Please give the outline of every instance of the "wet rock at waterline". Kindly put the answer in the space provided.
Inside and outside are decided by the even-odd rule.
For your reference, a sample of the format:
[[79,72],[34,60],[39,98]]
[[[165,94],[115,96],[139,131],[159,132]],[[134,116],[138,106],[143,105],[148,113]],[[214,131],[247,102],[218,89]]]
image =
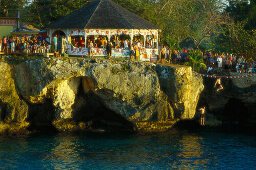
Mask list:
[[[76,131],[92,129],[132,131],[140,129],[151,129],[138,127],[143,125],[153,127],[154,123],[171,126],[169,122],[173,123],[182,119],[194,119],[197,104],[200,94],[204,87],[201,77],[194,75],[190,67],[182,66],[172,66],[158,65],[150,63],[131,63],[127,61],[120,62],[100,59],[93,60],[83,59],[56,59],[50,58],[46,59],[27,60],[11,66],[5,61],[1,62],[1,76],[5,78],[1,83],[1,93],[0,97],[1,107],[1,115],[5,115],[2,121],[4,124],[11,121],[20,122],[29,122],[31,127],[36,126],[47,126],[52,125],[61,131]],[[8,97],[15,100],[7,100]],[[167,129],[160,126],[159,129]],[[158,127],[154,127],[155,132]]]

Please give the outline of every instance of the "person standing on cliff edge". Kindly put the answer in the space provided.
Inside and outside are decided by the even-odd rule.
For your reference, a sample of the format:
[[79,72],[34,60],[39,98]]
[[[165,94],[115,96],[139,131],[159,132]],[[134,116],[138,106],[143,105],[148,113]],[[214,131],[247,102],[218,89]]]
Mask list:
[[206,107],[205,106],[199,109],[199,110],[201,114],[200,115],[200,122],[201,126],[205,126],[205,117]]

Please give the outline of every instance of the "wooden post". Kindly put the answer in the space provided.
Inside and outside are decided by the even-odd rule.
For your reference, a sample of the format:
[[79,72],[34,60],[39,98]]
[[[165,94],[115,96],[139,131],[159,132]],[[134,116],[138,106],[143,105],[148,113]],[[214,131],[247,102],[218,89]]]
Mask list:
[[159,35],[158,30],[156,30],[157,38],[157,43],[156,41],[158,56],[159,54],[159,44],[158,46],[159,40]]
[[87,49],[86,45],[87,47],[87,36],[86,29],[84,29],[84,34],[85,38],[84,36],[85,44],[85,49]]
[[144,49],[146,46],[146,36],[147,35],[143,34],[144,40]]
[[50,49],[48,45],[48,49],[49,48],[48,52],[51,52],[51,49],[53,45],[52,42],[52,32],[53,34],[52,29],[50,29],[49,32],[49,42],[50,40],[49,45],[50,43]]
[[52,39],[52,30],[50,28],[49,32],[49,36],[50,34],[49,39],[51,45]]
[[131,39],[130,44],[132,47],[134,35],[133,34],[133,28],[131,31],[131,36],[130,39],[131,37],[130,41]]
[[109,43],[111,38],[110,31],[110,30],[108,30],[108,36],[107,34],[108,38]]

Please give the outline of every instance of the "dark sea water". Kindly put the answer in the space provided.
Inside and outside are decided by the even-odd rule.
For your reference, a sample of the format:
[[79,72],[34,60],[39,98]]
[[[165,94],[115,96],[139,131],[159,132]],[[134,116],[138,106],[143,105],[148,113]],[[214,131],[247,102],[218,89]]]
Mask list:
[[10,138],[0,137],[0,168],[5,169],[174,169],[244,169],[249,170],[256,169],[256,136],[241,134],[213,132],[194,132],[176,131],[163,134],[139,136],[141,135],[109,134],[69,135],[36,135],[24,138]]

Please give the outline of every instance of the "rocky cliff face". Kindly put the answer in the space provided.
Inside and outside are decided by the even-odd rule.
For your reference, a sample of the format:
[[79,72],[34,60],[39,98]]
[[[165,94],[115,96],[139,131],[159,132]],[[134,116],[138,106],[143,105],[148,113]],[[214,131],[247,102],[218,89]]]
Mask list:
[[145,63],[132,63],[125,61],[121,62],[97,59],[98,60],[76,59],[38,59],[36,60],[29,60],[12,66],[3,60],[0,64],[0,72],[1,79],[0,86],[1,120],[2,124],[17,122],[21,124],[25,122],[29,122],[31,126],[49,126],[53,124],[58,130],[68,131],[79,130],[84,130],[92,128],[128,130],[141,129],[139,122],[150,122],[150,129],[162,129],[152,125],[152,122],[162,122],[169,127],[173,124],[167,122],[175,122],[181,119],[192,119],[195,115],[195,111],[200,94],[204,87],[201,77],[194,76],[190,67],[180,66],[168,66]]
[[[221,121],[213,121],[213,119],[208,119],[208,125],[215,125],[226,124],[241,125],[249,127],[255,127],[256,121],[256,75],[251,77],[245,77],[237,79],[222,79],[222,83],[224,90],[217,92],[214,87],[215,79],[208,78],[204,78],[204,82],[205,88],[201,96],[200,100],[199,105],[203,105],[207,106],[208,113],[216,118]],[[237,76],[236,72],[231,74],[234,76]],[[238,75],[241,76],[241,74]]]
[[[0,134],[4,132],[8,132],[10,129],[15,132],[25,128],[29,125],[26,121],[26,120],[28,116],[28,106],[25,101],[22,100],[18,94],[16,90],[15,84],[12,73],[12,69],[10,65],[6,63],[2,62],[0,64],[0,81],[1,79],[0,88]],[[15,122],[15,126],[13,126],[13,125]]]

